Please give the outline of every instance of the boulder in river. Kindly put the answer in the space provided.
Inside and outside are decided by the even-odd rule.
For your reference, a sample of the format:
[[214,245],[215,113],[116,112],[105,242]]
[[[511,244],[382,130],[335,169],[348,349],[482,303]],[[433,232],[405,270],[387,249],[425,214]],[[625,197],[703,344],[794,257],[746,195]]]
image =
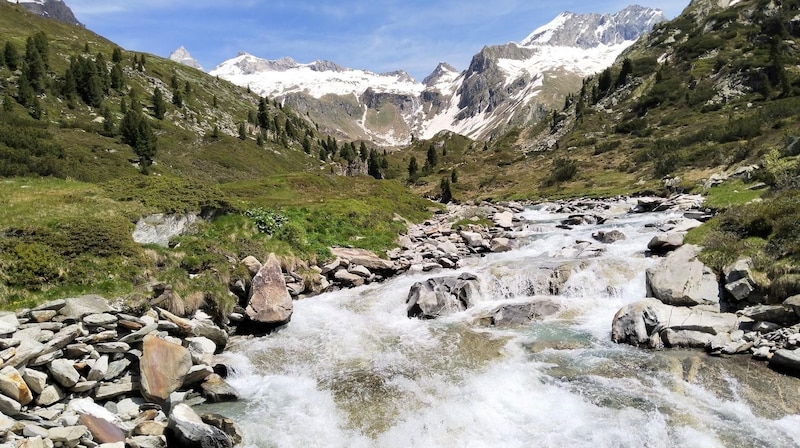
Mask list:
[[410,289],[406,300],[408,317],[433,318],[462,311],[474,305],[475,301],[479,300],[480,290],[480,285],[476,275],[464,273],[457,277],[438,277],[415,283]]
[[654,297],[668,305],[681,306],[710,305],[719,306],[720,288],[716,276],[713,271],[697,259],[699,247],[691,245],[686,245],[669,254],[661,265],[647,269],[646,274],[646,286],[649,296]]
[[246,310],[247,317],[255,324],[262,324],[268,328],[289,323],[293,310],[293,304],[282,273],[280,264],[275,255],[271,253],[252,281],[250,297]]
[[626,343],[638,346],[642,345],[654,348],[662,346],[697,346],[709,342],[710,338],[701,334],[711,336],[735,330],[738,324],[737,316],[731,313],[721,313],[708,306],[685,307],[668,305],[656,299],[650,298],[624,306],[615,314],[612,324],[612,341],[619,343]]
[[142,395],[147,399],[157,403],[164,403],[171,393],[178,389],[182,384],[192,365],[191,353],[181,345],[160,338],[152,334],[145,337],[143,343],[142,355],[140,361]]

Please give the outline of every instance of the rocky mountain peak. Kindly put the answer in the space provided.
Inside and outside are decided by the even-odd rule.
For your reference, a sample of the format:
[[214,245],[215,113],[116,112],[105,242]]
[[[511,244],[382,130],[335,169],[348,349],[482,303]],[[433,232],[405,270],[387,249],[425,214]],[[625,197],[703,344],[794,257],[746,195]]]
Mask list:
[[562,13],[549,23],[535,30],[521,42],[522,46],[547,45],[576,47],[586,49],[604,45],[609,46],[635,40],[642,34],[650,30],[656,24],[666,20],[662,10],[633,5],[613,14],[600,14],[596,13],[579,15],[571,12]]
[[425,77],[422,82],[429,87],[433,86],[440,82],[444,80],[451,81],[458,76],[458,71],[453,67],[449,64],[445,62],[439,62],[439,63],[432,73]]
[[77,19],[71,9],[61,0],[7,0],[10,2],[19,4],[27,10],[37,15],[70,24],[84,26]]
[[169,55],[169,59],[179,63],[199,70],[204,71],[203,67],[199,63],[189,52],[183,45],[178,48]]

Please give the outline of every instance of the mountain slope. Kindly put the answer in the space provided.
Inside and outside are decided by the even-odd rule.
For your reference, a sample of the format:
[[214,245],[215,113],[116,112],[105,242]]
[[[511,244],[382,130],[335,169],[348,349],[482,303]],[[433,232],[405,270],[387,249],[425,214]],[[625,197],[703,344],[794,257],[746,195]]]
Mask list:
[[349,139],[369,139],[384,145],[406,144],[413,138],[429,138],[444,129],[483,139],[496,135],[509,125],[540,119],[545,110],[562,104],[566,93],[579,87],[581,78],[605,68],[638,37],[664,18],[661,11],[633,6],[612,15],[564,13],[548,24],[536,30],[522,42],[484,48],[473,59],[468,69],[459,74],[450,66],[441,63],[423,82],[414,81],[404,72],[380,74],[345,68],[323,60],[302,65],[289,58],[274,61],[264,60],[244,53],[219,65],[209,73],[264,94],[278,98],[302,113],[307,113],[327,131]]
[[197,69],[201,71],[204,71],[203,67],[200,64],[189,52],[185,47],[181,46],[171,53],[168,58],[183,65]]
[[56,20],[69,24],[76,25],[82,25],[77,19],[71,9],[61,0],[8,0],[9,2],[19,4],[27,10],[37,15]]

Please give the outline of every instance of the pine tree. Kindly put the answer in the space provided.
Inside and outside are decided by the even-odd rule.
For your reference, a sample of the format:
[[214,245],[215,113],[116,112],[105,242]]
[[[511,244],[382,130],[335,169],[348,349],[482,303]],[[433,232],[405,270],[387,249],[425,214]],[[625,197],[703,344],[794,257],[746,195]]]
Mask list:
[[12,111],[13,109],[13,100],[9,94],[7,90],[4,96],[2,104],[3,111],[8,112]]
[[458,181],[458,177],[457,170],[454,168],[451,173],[451,182],[452,184],[456,184]]
[[117,61],[112,67],[110,74],[110,87],[120,92],[124,87],[125,83],[124,78],[124,73],[122,69],[121,64]]
[[179,80],[176,73],[173,72],[172,76],[171,74],[170,84],[173,89],[178,89],[180,85],[179,82]]
[[411,182],[415,182],[417,180],[418,176],[419,167],[417,162],[416,157],[412,156],[409,162],[408,169],[408,177]]
[[172,103],[178,108],[182,108],[183,106],[183,97],[180,91],[181,90],[175,89],[172,93]]
[[307,155],[311,153],[311,144],[310,139],[306,136],[305,136],[302,142],[302,146],[304,151]]
[[441,179],[440,186],[440,203],[446,204],[452,201],[452,193],[451,188],[450,181],[447,177]]
[[621,70],[616,81],[615,86],[620,87],[626,84],[628,76],[633,72],[633,67],[632,63],[630,59],[626,57],[623,61]]
[[151,164],[157,150],[157,139],[151,127],[141,112],[141,108],[135,100],[131,98],[131,104],[126,113],[120,125],[120,132],[123,143],[128,144],[143,163],[143,169]]
[[46,78],[46,70],[44,62],[33,37],[28,37],[26,44],[26,52],[23,67],[23,75],[27,78],[30,85],[34,90],[35,92],[40,93],[44,91]]
[[12,71],[16,71],[19,67],[20,61],[19,54],[17,50],[15,45],[11,42],[7,41],[4,47],[4,58],[6,66]]
[[241,140],[246,140],[247,136],[246,127],[244,122],[239,123],[238,132],[238,138]]
[[33,35],[33,41],[35,46],[38,51],[45,68],[45,70],[49,70],[50,66],[49,61],[49,44],[47,36],[43,31],[39,31]]
[[5,53],[1,51],[0,52],[0,68],[4,66],[5,64]]
[[426,163],[431,169],[438,165],[438,153],[435,148],[432,144],[429,147],[427,152]]
[[211,134],[212,139],[217,140],[215,139],[219,139],[220,136],[219,129],[218,125],[215,124]]
[[112,52],[112,62],[116,64],[117,63],[121,63],[123,58],[122,53],[122,51],[120,47],[115,47],[113,51]]
[[104,135],[108,136],[112,136],[116,135],[116,126],[113,114],[109,107],[103,107],[102,115],[104,119],[103,124],[103,131]]
[[269,123],[268,106],[264,96],[259,99],[257,118],[258,125],[262,130],[267,131],[269,127]]
[[152,96],[153,108],[154,117],[160,120],[163,120],[166,112],[166,104],[164,99],[160,88],[156,87]]

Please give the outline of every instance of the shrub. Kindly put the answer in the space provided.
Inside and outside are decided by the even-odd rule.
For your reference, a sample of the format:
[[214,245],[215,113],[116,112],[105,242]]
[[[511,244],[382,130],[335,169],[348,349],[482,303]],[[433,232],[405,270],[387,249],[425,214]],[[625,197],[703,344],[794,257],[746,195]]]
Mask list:
[[552,171],[550,176],[547,181],[547,184],[551,185],[557,183],[565,182],[574,178],[577,173],[577,163],[575,160],[568,158],[555,158],[552,163]]
[[275,209],[265,209],[261,207],[246,209],[243,214],[252,220],[259,232],[269,235],[273,235],[280,231],[288,219],[279,211]]

